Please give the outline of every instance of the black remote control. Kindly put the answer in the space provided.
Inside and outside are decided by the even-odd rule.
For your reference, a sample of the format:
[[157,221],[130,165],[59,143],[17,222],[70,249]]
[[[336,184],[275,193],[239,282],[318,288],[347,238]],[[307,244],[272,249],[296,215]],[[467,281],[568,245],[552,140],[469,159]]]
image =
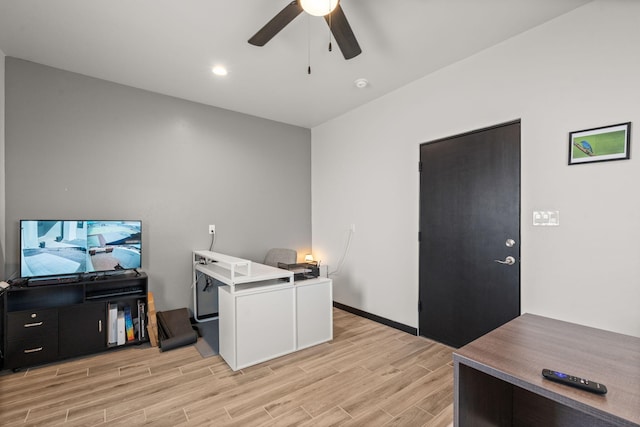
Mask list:
[[542,372],[543,377],[553,381],[585,390],[597,394],[607,394],[607,389],[605,385],[600,383],[570,375],[560,372],[547,369],[543,369]]

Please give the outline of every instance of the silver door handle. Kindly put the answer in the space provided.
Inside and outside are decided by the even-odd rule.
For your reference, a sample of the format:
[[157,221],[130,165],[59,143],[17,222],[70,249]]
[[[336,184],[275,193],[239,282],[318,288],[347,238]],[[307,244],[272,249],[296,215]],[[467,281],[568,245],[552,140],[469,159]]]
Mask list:
[[516,261],[514,257],[510,256],[508,256],[504,259],[506,260],[493,260],[496,262],[502,264],[511,265],[515,264]]

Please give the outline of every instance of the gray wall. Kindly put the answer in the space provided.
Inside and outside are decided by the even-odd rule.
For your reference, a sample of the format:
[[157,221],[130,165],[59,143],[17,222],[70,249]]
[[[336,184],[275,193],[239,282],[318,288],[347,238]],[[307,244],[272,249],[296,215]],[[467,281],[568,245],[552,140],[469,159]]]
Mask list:
[[192,306],[191,279],[191,250],[209,248],[208,224],[215,224],[217,230],[216,251],[261,262],[269,247],[288,247],[296,249],[301,257],[311,248],[311,221],[310,166],[311,138],[309,130],[165,96],[13,58],[6,57],[6,276],[19,276],[19,222],[20,218],[41,219],[141,219],[143,223],[143,270],[148,273],[158,310]]

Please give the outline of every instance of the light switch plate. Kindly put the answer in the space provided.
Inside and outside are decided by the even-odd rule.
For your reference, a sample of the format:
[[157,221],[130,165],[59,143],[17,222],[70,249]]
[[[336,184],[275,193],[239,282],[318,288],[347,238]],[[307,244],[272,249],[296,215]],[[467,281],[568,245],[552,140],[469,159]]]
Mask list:
[[533,226],[559,226],[559,211],[533,211]]

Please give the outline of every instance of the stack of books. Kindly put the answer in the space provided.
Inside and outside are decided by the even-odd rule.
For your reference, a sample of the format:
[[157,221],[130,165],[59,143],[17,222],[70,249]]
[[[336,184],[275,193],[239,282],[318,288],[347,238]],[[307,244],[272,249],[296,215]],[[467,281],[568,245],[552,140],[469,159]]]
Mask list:
[[115,346],[123,345],[137,340],[141,341],[146,340],[146,320],[145,305],[144,301],[140,300],[136,302],[137,317],[133,317],[132,310],[129,304],[119,304],[116,302],[110,302],[108,306],[108,346]]

